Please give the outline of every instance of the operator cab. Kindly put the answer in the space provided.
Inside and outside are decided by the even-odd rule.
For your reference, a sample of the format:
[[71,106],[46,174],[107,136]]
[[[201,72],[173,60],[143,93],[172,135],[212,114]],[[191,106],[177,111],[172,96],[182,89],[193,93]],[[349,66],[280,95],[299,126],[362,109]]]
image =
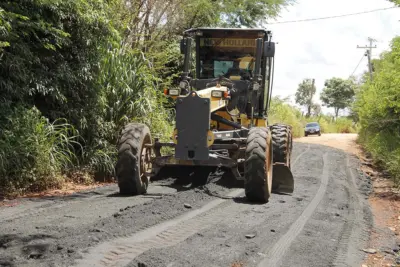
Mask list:
[[[232,89],[233,87],[236,95],[235,100],[230,102],[230,107],[236,107],[238,101],[241,108],[239,110],[248,114],[254,112],[254,116],[263,117],[269,105],[270,95],[272,91],[272,80],[273,59],[275,51],[275,45],[271,40],[272,36],[271,32],[263,29],[196,28],[185,31],[181,44],[181,51],[184,55],[184,69],[180,85],[181,89],[181,94],[186,95],[191,89],[200,90],[214,86],[218,84],[228,86]],[[195,69],[190,68],[195,64]],[[255,97],[257,100],[251,100]]]
[[[243,29],[209,28],[198,28],[188,30],[184,32],[184,37],[191,37],[194,41],[191,45],[191,51],[195,51],[195,58],[191,54],[191,58],[196,62],[196,71],[190,75],[196,79],[214,79],[222,76],[233,81],[238,80],[250,80],[254,76],[254,72],[256,57],[256,39],[261,38],[264,42],[271,41],[271,32],[263,29]],[[270,64],[265,60],[261,60],[262,75],[266,77],[268,73]],[[181,45],[181,52],[184,53],[186,44],[184,38]],[[271,43],[268,45],[273,46]]]
[[223,38],[219,39],[215,38],[199,38],[199,63],[198,65],[199,69],[198,79],[208,79],[217,78],[221,75],[232,80],[249,80],[253,76],[255,57],[255,39],[227,39]]

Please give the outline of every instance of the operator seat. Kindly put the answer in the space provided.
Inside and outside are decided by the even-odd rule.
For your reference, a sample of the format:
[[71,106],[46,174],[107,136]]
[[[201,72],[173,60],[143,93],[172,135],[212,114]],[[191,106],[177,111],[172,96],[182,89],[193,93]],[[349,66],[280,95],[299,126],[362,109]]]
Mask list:
[[235,61],[233,67],[229,68],[227,72],[224,76],[229,79],[232,80],[241,80],[242,75],[241,77],[242,72],[240,68],[239,62],[237,61]]

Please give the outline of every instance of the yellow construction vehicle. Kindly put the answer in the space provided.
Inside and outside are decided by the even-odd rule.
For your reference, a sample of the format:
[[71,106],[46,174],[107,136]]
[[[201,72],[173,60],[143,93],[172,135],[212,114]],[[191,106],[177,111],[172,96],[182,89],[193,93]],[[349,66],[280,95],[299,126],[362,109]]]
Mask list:
[[[184,59],[184,68],[179,87],[166,89],[164,94],[174,99],[176,112],[175,129],[171,135],[171,142],[163,142],[151,138],[150,131],[146,125],[135,123],[128,124],[122,132],[118,147],[119,152],[116,167],[116,173],[121,194],[129,194],[133,195],[146,193],[150,179],[174,168],[183,175],[202,173],[210,167],[219,167],[231,172],[235,179],[244,181],[245,194],[249,201],[267,203],[272,192],[283,193],[293,193],[294,183],[290,167],[290,161],[292,149],[291,126],[280,124],[268,125],[268,114],[272,93],[275,47],[271,32],[260,29],[197,28],[185,31],[180,46]],[[161,147],[173,147],[174,153],[170,155],[162,155]],[[194,181],[201,180],[200,176],[194,175]],[[192,58],[196,67],[192,70]]]

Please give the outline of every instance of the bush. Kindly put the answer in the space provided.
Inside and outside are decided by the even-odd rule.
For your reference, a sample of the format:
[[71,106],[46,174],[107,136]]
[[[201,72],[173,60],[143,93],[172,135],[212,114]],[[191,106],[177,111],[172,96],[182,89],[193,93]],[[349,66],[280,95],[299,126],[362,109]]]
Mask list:
[[[108,126],[99,112],[101,90],[102,86],[97,86],[97,78],[100,72],[100,62],[109,48],[119,46],[120,37],[110,18],[112,1],[85,0],[62,1],[62,0],[46,1],[30,0],[0,1],[0,75],[2,79],[0,86],[0,99],[1,103],[0,118],[1,126],[8,134],[1,133],[0,141],[6,150],[1,152],[3,156],[2,181],[11,190],[26,190],[34,187],[43,188],[62,181],[56,177],[65,167],[65,162],[75,157],[75,169],[82,168],[91,170],[100,161],[110,163],[114,144],[109,144],[108,139],[98,137],[98,133],[104,132]],[[63,147],[62,139],[70,141],[76,137],[72,132],[73,128],[79,130],[81,137],[74,145],[74,155],[69,152],[70,145]],[[108,172],[112,171],[110,164],[105,164]],[[5,156],[13,154],[14,162]],[[13,108],[5,108],[4,104],[14,105]],[[12,172],[23,172],[20,177]],[[76,162],[78,158],[81,162],[80,167]],[[46,168],[45,164],[55,164]],[[66,119],[62,124],[60,118]],[[14,167],[21,170],[12,171]],[[15,132],[22,132],[18,136]],[[97,149],[97,145],[104,150]]]
[[[335,132],[335,128],[334,130],[332,126],[331,120],[328,119],[321,116],[315,120],[313,121],[317,121],[320,125],[322,134],[323,133],[331,133]],[[307,121],[310,122],[310,119]]]
[[393,134],[392,132],[386,131],[373,133],[364,129],[363,128],[360,132],[358,140],[371,155],[375,161],[377,165],[388,170],[392,175],[394,181],[398,184],[400,183],[400,135],[397,133]]
[[376,163],[390,172],[397,184],[400,184],[400,100],[400,81],[398,77],[400,77],[400,62],[399,58],[400,52],[400,37],[397,37],[392,40],[391,51],[384,52],[378,60],[374,60],[374,68],[375,70],[373,82],[367,79],[356,96],[356,101],[353,109],[358,116],[361,125],[359,141],[371,154]]
[[356,131],[356,130],[353,125],[353,122],[350,120],[346,118],[337,118],[336,122],[335,123],[336,131],[334,132],[341,133],[355,133]]
[[21,107],[17,107],[13,109],[2,123],[0,133],[0,182],[1,194],[8,192],[12,192],[16,193],[33,190],[40,190],[59,185],[62,181],[61,176],[61,172],[69,167],[75,161],[73,146],[75,144],[76,134],[73,128],[69,125],[60,120],[54,123],[49,123],[47,119],[41,116],[40,112],[35,108],[28,109]]

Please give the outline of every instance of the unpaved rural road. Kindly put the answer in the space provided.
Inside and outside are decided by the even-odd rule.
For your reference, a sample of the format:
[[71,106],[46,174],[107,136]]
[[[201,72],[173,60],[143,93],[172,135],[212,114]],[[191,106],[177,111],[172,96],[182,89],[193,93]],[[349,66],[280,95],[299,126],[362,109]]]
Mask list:
[[[366,198],[371,189],[370,181],[358,171],[359,163],[356,158],[338,149],[316,144],[326,142],[327,138],[335,140],[334,135],[323,135],[319,137],[308,137],[313,144],[304,143],[304,138],[295,143],[292,158],[295,181],[295,191],[293,195],[274,195],[268,204],[256,205],[247,202],[243,191],[216,175],[212,176],[210,183],[204,187],[193,188],[175,184],[172,179],[152,183],[147,196],[122,197],[117,194],[118,188],[114,185],[68,196],[18,200],[11,201],[9,207],[0,207],[0,266],[140,266],[144,267],[237,266],[297,266],[301,267],[322,266],[359,266],[365,254],[361,250],[365,247],[371,222],[371,215]],[[335,138],[354,138],[350,135],[339,135]]]

